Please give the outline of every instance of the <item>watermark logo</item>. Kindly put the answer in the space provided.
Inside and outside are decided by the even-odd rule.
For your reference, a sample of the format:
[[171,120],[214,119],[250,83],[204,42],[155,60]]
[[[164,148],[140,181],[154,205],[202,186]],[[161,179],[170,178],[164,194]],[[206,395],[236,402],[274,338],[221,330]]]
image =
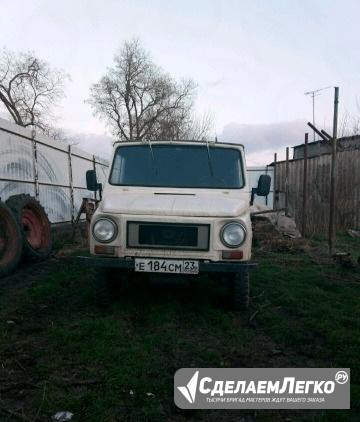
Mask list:
[[186,386],[183,386],[177,387],[179,390],[185,397],[190,403],[194,403],[195,401],[197,386],[199,371],[196,371]]
[[348,380],[348,376],[347,372],[343,371],[338,371],[335,376],[335,380],[340,384],[345,384]]
[[350,409],[350,368],[183,368],[176,372],[174,380],[174,401],[177,406],[184,409]]

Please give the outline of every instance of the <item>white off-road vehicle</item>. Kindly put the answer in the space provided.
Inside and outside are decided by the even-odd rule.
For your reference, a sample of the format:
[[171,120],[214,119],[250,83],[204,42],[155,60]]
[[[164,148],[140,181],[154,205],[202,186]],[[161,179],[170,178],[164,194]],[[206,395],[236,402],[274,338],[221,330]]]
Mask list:
[[[144,142],[116,143],[107,182],[102,193],[102,198],[91,220],[90,229],[90,256],[81,258],[86,264],[97,267],[95,280],[96,296],[99,305],[106,305],[109,297],[108,290],[110,283],[121,282],[121,272],[125,269],[142,272],[168,273],[190,275],[201,273],[210,273],[220,282],[229,281],[234,309],[246,308],[249,300],[249,272],[255,265],[251,260],[252,232],[250,216],[250,192],[246,172],[244,149],[241,144],[174,141],[170,142]],[[270,186],[270,176],[261,175],[257,189],[252,189],[252,195],[268,195]],[[86,173],[88,190],[103,190],[97,181],[95,172],[91,170]]]

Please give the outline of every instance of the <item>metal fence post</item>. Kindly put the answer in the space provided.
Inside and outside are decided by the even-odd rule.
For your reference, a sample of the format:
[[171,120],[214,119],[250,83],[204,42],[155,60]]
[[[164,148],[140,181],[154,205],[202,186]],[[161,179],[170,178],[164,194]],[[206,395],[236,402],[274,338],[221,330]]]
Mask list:
[[[93,169],[95,172],[96,174],[96,166],[95,155],[91,156],[93,157]],[[94,191],[94,199],[97,200],[97,191]]]
[[277,208],[277,202],[276,181],[276,175],[277,175],[276,171],[277,163],[277,153],[274,153],[274,163],[273,180],[273,208]]
[[35,129],[32,129],[31,133],[32,145],[32,151],[34,178],[35,197],[38,201],[39,197],[39,189],[38,170],[37,149],[37,143],[35,137],[36,137],[36,133]]
[[[265,205],[268,206],[268,195],[266,195],[265,198]],[[265,172],[266,176],[268,173],[268,165],[266,165]]]
[[73,179],[72,162],[72,158],[71,145],[68,145],[68,158],[69,178],[70,196],[71,216],[71,224],[75,223],[74,222],[75,207],[74,202],[74,192]]
[[308,145],[308,133],[305,133],[304,155],[303,170],[303,194],[302,215],[302,234],[303,238],[305,236],[306,228],[306,223],[307,201],[307,177]]
[[289,147],[286,147],[286,166],[285,185],[285,215],[287,215],[288,216],[289,200],[288,201],[289,191]]
[[330,203],[329,226],[329,248],[330,254],[333,254],[334,250],[336,235],[336,175],[337,135],[338,112],[339,92],[339,87],[335,87],[334,100],[333,132],[332,141],[332,157],[331,172],[330,195]]

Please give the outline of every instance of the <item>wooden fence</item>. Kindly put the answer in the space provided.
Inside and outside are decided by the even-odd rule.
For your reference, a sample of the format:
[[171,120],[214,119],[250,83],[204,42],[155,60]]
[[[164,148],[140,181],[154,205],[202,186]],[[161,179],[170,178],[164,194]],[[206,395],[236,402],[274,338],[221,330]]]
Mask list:
[[[303,193],[304,159],[294,159],[288,161],[288,171],[286,171],[287,161],[282,161],[275,163],[275,187],[274,208],[285,208],[287,196],[288,214],[295,219],[297,225],[300,230],[304,220],[305,235],[310,236],[315,234],[324,235],[328,234],[330,193],[331,154],[327,154],[307,159],[307,203],[305,216],[303,213]],[[351,151],[345,151],[337,153],[336,192],[336,230],[342,230],[353,228],[360,229],[360,149],[355,149]],[[288,179],[286,183],[286,172]]]

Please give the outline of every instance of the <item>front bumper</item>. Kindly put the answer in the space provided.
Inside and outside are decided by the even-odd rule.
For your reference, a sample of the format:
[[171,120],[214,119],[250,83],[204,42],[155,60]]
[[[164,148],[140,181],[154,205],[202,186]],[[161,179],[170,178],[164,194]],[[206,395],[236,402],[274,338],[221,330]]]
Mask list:
[[[236,273],[247,272],[253,269],[257,266],[257,263],[249,261],[237,262],[219,262],[199,261],[199,272],[202,273],[215,272]],[[134,270],[135,266],[135,259],[131,258],[112,258],[92,256],[79,256],[78,260],[84,265],[92,267],[121,268]]]

